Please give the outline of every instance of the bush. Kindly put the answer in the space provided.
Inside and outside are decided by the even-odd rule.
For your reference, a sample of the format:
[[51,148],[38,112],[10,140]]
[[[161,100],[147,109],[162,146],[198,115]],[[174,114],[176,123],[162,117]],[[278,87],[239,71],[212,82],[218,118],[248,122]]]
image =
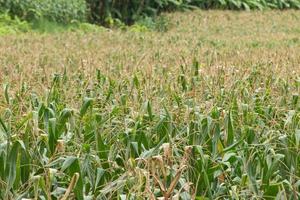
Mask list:
[[0,4],[1,8],[8,11],[11,16],[17,16],[22,19],[29,20],[33,20],[46,19],[50,21],[53,21],[61,23],[68,23],[74,20],[79,21],[86,21],[86,4],[85,0],[0,0]]
[[111,25],[114,19],[118,19],[127,24],[131,24],[145,17],[151,17],[155,16],[162,11],[178,9],[182,8],[186,8],[190,6],[189,4],[190,0],[159,0],[155,1],[127,0],[121,0],[117,1],[113,0],[87,0],[87,4],[89,8],[90,12],[89,19],[90,21],[95,22],[102,24]]
[[23,21],[20,21],[17,17],[16,19],[12,19],[9,15],[5,14],[1,14],[0,17],[0,35],[13,34],[17,33],[26,32],[30,30],[30,26],[27,22]]

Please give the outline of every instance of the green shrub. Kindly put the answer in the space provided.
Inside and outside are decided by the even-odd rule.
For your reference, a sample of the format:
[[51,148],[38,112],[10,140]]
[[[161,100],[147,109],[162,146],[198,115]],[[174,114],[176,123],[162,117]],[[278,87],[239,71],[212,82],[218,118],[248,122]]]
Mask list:
[[144,17],[149,16],[156,16],[159,12],[169,10],[179,9],[186,8],[190,7],[191,0],[160,0],[152,1],[146,0],[148,1],[132,0],[121,0],[117,1],[113,0],[87,0],[87,2],[90,12],[89,18],[91,22],[96,22],[108,25],[112,24],[114,19],[118,19],[122,21],[127,24],[131,24],[134,22],[139,20]]
[[0,35],[13,34],[22,32],[26,32],[30,30],[30,26],[27,22],[19,20],[18,18],[12,19],[9,15],[5,14],[1,14],[0,17]]
[[22,19],[29,20],[38,20],[43,18],[48,20],[57,22],[62,23],[68,23],[74,20],[79,21],[86,21],[86,5],[85,0],[0,0],[0,4],[1,8],[7,10],[11,16],[17,16]]

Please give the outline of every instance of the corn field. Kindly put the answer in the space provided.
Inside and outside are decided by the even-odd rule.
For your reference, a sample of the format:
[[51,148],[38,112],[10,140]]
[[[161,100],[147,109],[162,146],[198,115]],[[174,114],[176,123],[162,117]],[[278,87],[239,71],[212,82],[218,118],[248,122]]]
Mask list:
[[298,26],[300,17],[298,11],[277,12],[273,11],[248,13],[216,11],[198,11],[194,12],[169,14],[171,29],[164,33],[114,30],[105,30],[100,33],[29,34],[0,37],[0,199],[6,200],[15,199],[76,199],[81,200],[124,199],[185,199],[287,199],[292,200],[300,198],[300,58],[298,53],[300,48]]

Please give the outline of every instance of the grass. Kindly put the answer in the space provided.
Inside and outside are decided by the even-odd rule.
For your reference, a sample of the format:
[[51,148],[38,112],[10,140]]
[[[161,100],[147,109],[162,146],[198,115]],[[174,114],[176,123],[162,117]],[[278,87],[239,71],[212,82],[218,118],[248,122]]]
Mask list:
[[2,86],[0,100],[0,199],[19,199],[23,198],[44,199],[166,199],[294,199],[300,198],[300,161],[299,157],[300,143],[299,111],[300,69],[299,13],[294,11],[240,12],[215,11],[196,11],[166,15],[167,22],[167,32],[107,30],[90,33],[71,32],[48,34],[29,33],[16,36],[5,36],[0,38],[0,82]]

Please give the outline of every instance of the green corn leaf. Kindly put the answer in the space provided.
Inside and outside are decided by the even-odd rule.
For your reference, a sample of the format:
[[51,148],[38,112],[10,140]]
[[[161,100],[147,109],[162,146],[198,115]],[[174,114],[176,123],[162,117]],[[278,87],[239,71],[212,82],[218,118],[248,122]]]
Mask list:
[[8,129],[4,122],[1,118],[0,116],[0,124],[7,136],[8,136],[8,133],[9,135]]
[[103,176],[105,172],[106,171],[102,168],[97,168],[96,174],[96,178],[94,192],[96,190],[98,186],[101,182],[103,178]]
[[9,86],[10,85],[6,84],[4,89],[4,93],[5,99],[7,104],[10,105],[10,101],[8,92],[9,88]]
[[68,157],[67,157],[61,169],[63,171],[67,171],[68,175],[72,178],[75,173],[79,173],[80,176],[79,176],[78,180],[74,189],[74,194],[75,192],[76,199],[81,200],[85,199],[84,198],[83,189],[84,185],[81,172],[79,160],[75,157],[74,156],[70,156]]
[[17,160],[19,152],[20,143],[19,142],[15,142],[12,147],[9,153],[9,154],[6,167],[6,175],[7,175],[6,180],[7,184],[6,191],[7,195],[9,191],[13,186],[14,182],[16,178],[16,170],[18,166],[17,165]]
[[56,127],[57,126],[56,123],[57,122],[56,118],[51,118],[51,120],[50,118],[48,122],[49,124],[48,137],[48,141],[49,147],[51,152],[54,153],[58,137],[57,137],[58,135]]
[[229,146],[233,144],[234,140],[234,131],[232,123],[231,115],[229,111],[228,116],[227,114],[225,121],[226,119],[226,131],[227,137],[226,142],[227,146]]
[[80,112],[80,116],[83,117],[87,111],[89,107],[91,107],[93,103],[93,98],[85,98],[82,106],[81,107]]

